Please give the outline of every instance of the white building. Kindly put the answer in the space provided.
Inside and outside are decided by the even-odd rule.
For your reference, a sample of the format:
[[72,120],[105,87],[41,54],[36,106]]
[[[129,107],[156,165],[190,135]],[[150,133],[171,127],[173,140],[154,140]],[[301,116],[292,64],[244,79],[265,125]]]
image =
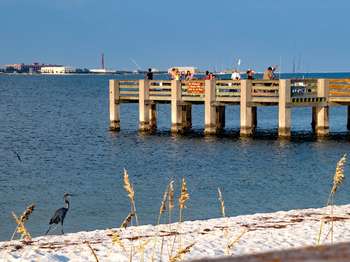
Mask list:
[[56,66],[54,67],[42,67],[41,69],[41,73],[44,74],[65,74],[74,73],[75,71],[76,70],[70,67],[60,66]]

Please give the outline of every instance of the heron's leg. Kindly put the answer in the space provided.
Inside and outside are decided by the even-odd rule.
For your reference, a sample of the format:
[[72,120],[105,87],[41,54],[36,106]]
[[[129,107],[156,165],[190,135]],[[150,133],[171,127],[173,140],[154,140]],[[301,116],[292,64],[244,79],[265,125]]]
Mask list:
[[63,222],[61,222],[61,233],[64,234],[63,227]]
[[49,225],[49,227],[45,234],[46,236],[48,234],[51,229],[52,225]]

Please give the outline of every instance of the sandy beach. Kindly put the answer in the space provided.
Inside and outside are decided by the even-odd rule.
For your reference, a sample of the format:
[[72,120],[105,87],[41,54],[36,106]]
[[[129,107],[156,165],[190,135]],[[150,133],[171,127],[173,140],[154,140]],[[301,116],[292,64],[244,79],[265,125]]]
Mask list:
[[[283,211],[272,213],[263,213],[226,218],[192,221],[157,226],[147,225],[122,229],[117,228],[87,232],[81,232],[62,235],[45,236],[33,238],[32,242],[25,244],[20,241],[0,242],[0,255],[3,261],[96,261],[95,254],[99,261],[129,261],[131,255],[135,261],[161,261],[169,261],[169,257],[175,257],[178,251],[190,246],[189,251],[182,256],[184,260],[207,258],[218,258],[224,256],[235,256],[310,246],[315,245],[320,225],[321,217],[326,221],[321,240],[322,244],[330,244],[330,238],[324,240],[330,227],[329,208],[321,208]],[[334,243],[350,241],[350,205],[334,206]],[[121,243],[113,243],[111,239],[119,234]]]

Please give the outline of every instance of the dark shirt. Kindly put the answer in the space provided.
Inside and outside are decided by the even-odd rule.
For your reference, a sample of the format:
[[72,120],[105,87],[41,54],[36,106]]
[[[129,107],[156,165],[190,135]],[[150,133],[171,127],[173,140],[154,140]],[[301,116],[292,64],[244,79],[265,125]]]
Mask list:
[[146,79],[149,80],[153,80],[153,73],[151,72],[147,72]]

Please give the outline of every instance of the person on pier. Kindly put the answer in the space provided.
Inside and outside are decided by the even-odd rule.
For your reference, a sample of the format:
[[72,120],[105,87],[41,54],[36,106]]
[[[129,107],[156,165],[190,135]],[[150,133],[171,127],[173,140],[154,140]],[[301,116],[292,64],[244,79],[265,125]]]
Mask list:
[[271,67],[271,66],[267,68],[264,72],[263,76],[263,80],[272,80],[276,79],[274,71],[275,72],[277,68],[277,66]]
[[146,80],[153,80],[153,73],[151,68],[149,68],[147,73],[146,76]]
[[250,80],[254,80],[254,77],[255,71],[251,69],[249,69],[246,71],[247,77],[247,79]]
[[207,70],[204,78],[206,80],[211,80],[215,79],[215,75],[212,73],[208,71]]
[[232,74],[231,77],[232,80],[240,80],[241,78],[241,76],[237,69],[235,69]]
[[172,68],[171,73],[170,71],[170,76],[171,80],[180,80],[181,76],[179,70],[176,68]]
[[185,78],[185,80],[189,81],[187,80],[192,80],[193,79],[193,75],[192,75],[191,71],[188,70],[186,73]]

